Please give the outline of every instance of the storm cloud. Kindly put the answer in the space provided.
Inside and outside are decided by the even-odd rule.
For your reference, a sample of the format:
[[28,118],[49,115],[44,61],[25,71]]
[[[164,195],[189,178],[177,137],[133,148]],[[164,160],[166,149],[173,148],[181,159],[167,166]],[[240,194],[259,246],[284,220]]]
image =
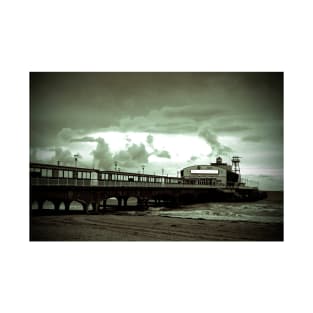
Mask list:
[[166,158],[170,159],[171,157],[168,151],[164,150],[160,151],[157,150],[155,153],[156,156],[162,158]]
[[170,159],[171,157],[169,152],[165,150],[161,150],[161,151],[155,148],[153,143],[154,141],[153,135],[149,134],[146,139],[147,144],[153,149],[153,152],[149,154],[152,155],[154,155],[160,158],[166,158]]
[[93,167],[101,169],[107,169],[111,167],[113,162],[112,155],[109,148],[108,144],[105,142],[103,138],[97,138],[96,140],[97,144],[96,149],[91,152],[93,156]]
[[74,160],[73,154],[74,155],[71,151],[67,149],[63,149],[59,147],[56,148],[52,149],[51,149],[54,153],[53,157],[51,158],[49,163],[53,164],[57,164],[59,162],[63,165],[74,165],[75,161]]
[[259,142],[263,139],[259,136],[255,135],[250,135],[252,136],[246,136],[241,139],[244,141],[255,142]]
[[143,165],[147,164],[148,160],[149,154],[143,144],[138,145],[136,144],[132,144],[125,150],[120,151],[120,152],[115,155],[114,156],[114,160],[118,161],[118,166],[122,168],[122,169],[133,168],[139,168]]
[[202,138],[209,144],[212,150],[211,154],[209,155],[218,156],[225,156],[234,151],[229,147],[226,146],[222,144],[218,141],[217,135],[212,132],[207,128],[204,128],[200,130],[199,135]]

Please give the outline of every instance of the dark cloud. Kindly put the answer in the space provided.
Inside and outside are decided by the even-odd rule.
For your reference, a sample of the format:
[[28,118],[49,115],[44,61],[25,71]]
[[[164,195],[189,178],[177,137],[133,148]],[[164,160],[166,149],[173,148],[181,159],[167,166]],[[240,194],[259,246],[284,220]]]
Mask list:
[[130,146],[125,150],[123,150],[118,153],[114,155],[114,160],[118,162],[118,166],[122,168],[122,169],[137,168],[141,167],[141,165],[147,164],[149,155],[144,145],[143,144],[137,145],[138,144],[133,144]]
[[[247,130],[247,122],[253,118],[261,119],[282,120],[283,104],[283,73],[278,73],[31,73],[30,77],[31,123],[31,147],[50,146],[55,140],[55,135],[63,129],[67,130],[60,136],[68,139],[70,129],[85,129],[86,133],[100,129],[113,129],[125,131],[133,130],[138,131],[169,133],[196,133],[199,127],[210,121],[212,125],[212,129],[215,133],[226,132],[233,133],[242,130]],[[225,124],[219,121],[225,117]]]
[[149,146],[153,146],[153,136],[150,134],[148,135],[146,140]]
[[165,107],[160,110],[160,114],[165,118],[185,118],[189,120],[191,119],[195,121],[199,121],[211,119],[222,115],[226,113],[222,110],[213,106],[209,104],[205,105],[201,104],[202,105],[196,104],[191,104],[189,105],[181,106],[177,107],[175,106],[169,107]]
[[61,141],[66,142],[70,142],[72,138],[76,135],[74,131],[70,128],[62,128],[62,129],[58,134],[57,136]]
[[161,151],[155,148],[153,143],[154,141],[154,139],[152,135],[150,133],[147,137],[146,141],[150,147],[151,149],[152,147],[153,151],[150,155],[154,155],[161,158],[166,158],[170,159],[171,157],[168,151],[164,150]]
[[168,151],[164,150],[160,151],[156,151],[155,154],[156,156],[162,158],[166,158],[170,159],[171,157]]
[[223,116],[225,115],[223,110],[213,108],[209,105],[190,104],[181,107],[179,106],[172,106],[164,105],[158,110],[153,109],[144,116],[143,115],[131,117],[129,116],[120,120],[119,129],[125,131],[129,130],[140,131],[155,133],[167,133],[171,134],[178,133],[193,133],[197,132],[199,125],[203,122],[207,122]]
[[121,119],[119,123],[119,127],[114,127],[110,130],[125,131],[136,131],[152,133],[166,133],[170,134],[181,133],[192,133],[197,131],[198,125],[191,120],[186,118],[172,118],[168,116],[163,114],[162,110],[158,111],[152,110],[145,116],[128,117]]
[[50,150],[54,152],[54,156],[50,159],[49,163],[53,164],[57,164],[58,160],[62,165],[66,165],[73,166],[75,163],[74,159],[74,155],[70,150],[57,147],[57,148],[52,149]]
[[228,154],[233,152],[231,148],[224,145],[219,142],[217,136],[207,128],[204,128],[199,131],[199,136],[204,139],[205,139],[212,149],[211,156],[225,156]]
[[[91,152],[93,156],[93,167],[95,168],[104,169],[108,169],[112,167],[113,163],[112,153],[111,153],[108,145],[104,140],[103,138],[96,138],[98,139],[90,138],[93,140],[90,142],[97,142],[97,144],[96,149]],[[83,139],[87,140],[87,137]]]
[[112,168],[113,162],[113,157],[108,144],[106,143],[104,139],[100,137],[96,138],[95,138],[88,136],[84,136],[86,137],[77,138],[73,138],[69,141],[74,142],[80,142],[84,143],[91,142],[96,142],[97,144],[95,149],[91,151],[91,155],[93,156],[93,164],[92,164],[94,168],[105,169],[107,169]]
[[103,139],[101,138],[95,138],[88,136],[80,138],[74,138],[69,141],[74,142],[99,142],[100,139]]
[[224,125],[220,125],[213,127],[214,131],[221,133],[235,133],[244,131],[249,130],[250,130],[250,128],[249,126],[235,125],[230,125],[228,124],[232,124],[231,118],[229,118],[228,123],[227,121]]
[[255,142],[259,142],[263,139],[259,136],[255,135],[249,135],[251,136],[246,136],[241,139],[242,141]]

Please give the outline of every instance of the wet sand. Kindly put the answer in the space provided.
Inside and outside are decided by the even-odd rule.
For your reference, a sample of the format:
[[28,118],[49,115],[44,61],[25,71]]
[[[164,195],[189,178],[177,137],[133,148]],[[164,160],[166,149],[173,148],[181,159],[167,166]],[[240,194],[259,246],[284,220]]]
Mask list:
[[106,215],[65,215],[43,216],[32,216],[30,220],[30,240],[33,241],[283,241],[283,224],[277,223],[268,223],[233,221],[215,221],[163,217],[159,216],[140,216],[118,215],[104,214]]

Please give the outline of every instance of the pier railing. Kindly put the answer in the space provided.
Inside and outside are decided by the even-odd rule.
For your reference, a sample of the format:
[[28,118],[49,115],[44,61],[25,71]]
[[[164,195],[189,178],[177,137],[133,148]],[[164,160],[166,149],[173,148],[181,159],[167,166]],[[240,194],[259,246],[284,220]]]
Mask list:
[[131,187],[160,188],[164,187],[165,188],[191,188],[189,187],[198,188],[204,188],[217,187],[217,185],[199,185],[191,184],[173,183],[169,183],[141,182],[119,181],[111,181],[92,179],[83,179],[61,178],[53,178],[55,179],[47,178],[31,178],[31,185],[36,186],[71,186],[94,187]]
[[[199,188],[203,189],[210,188],[221,188],[234,189],[234,186],[229,186],[214,184],[196,184],[174,183],[163,183],[147,182],[113,181],[93,179],[84,179],[62,178],[31,178],[31,186],[70,186],[93,187],[124,187],[159,188]],[[252,187],[242,186],[238,188],[250,188]]]

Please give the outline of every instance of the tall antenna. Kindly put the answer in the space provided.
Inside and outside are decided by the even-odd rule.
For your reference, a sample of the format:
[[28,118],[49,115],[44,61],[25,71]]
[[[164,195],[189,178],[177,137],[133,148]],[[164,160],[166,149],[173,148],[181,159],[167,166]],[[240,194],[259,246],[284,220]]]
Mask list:
[[240,157],[236,156],[233,156],[232,159],[232,170],[236,173],[240,175],[240,167],[239,165],[240,161]]

